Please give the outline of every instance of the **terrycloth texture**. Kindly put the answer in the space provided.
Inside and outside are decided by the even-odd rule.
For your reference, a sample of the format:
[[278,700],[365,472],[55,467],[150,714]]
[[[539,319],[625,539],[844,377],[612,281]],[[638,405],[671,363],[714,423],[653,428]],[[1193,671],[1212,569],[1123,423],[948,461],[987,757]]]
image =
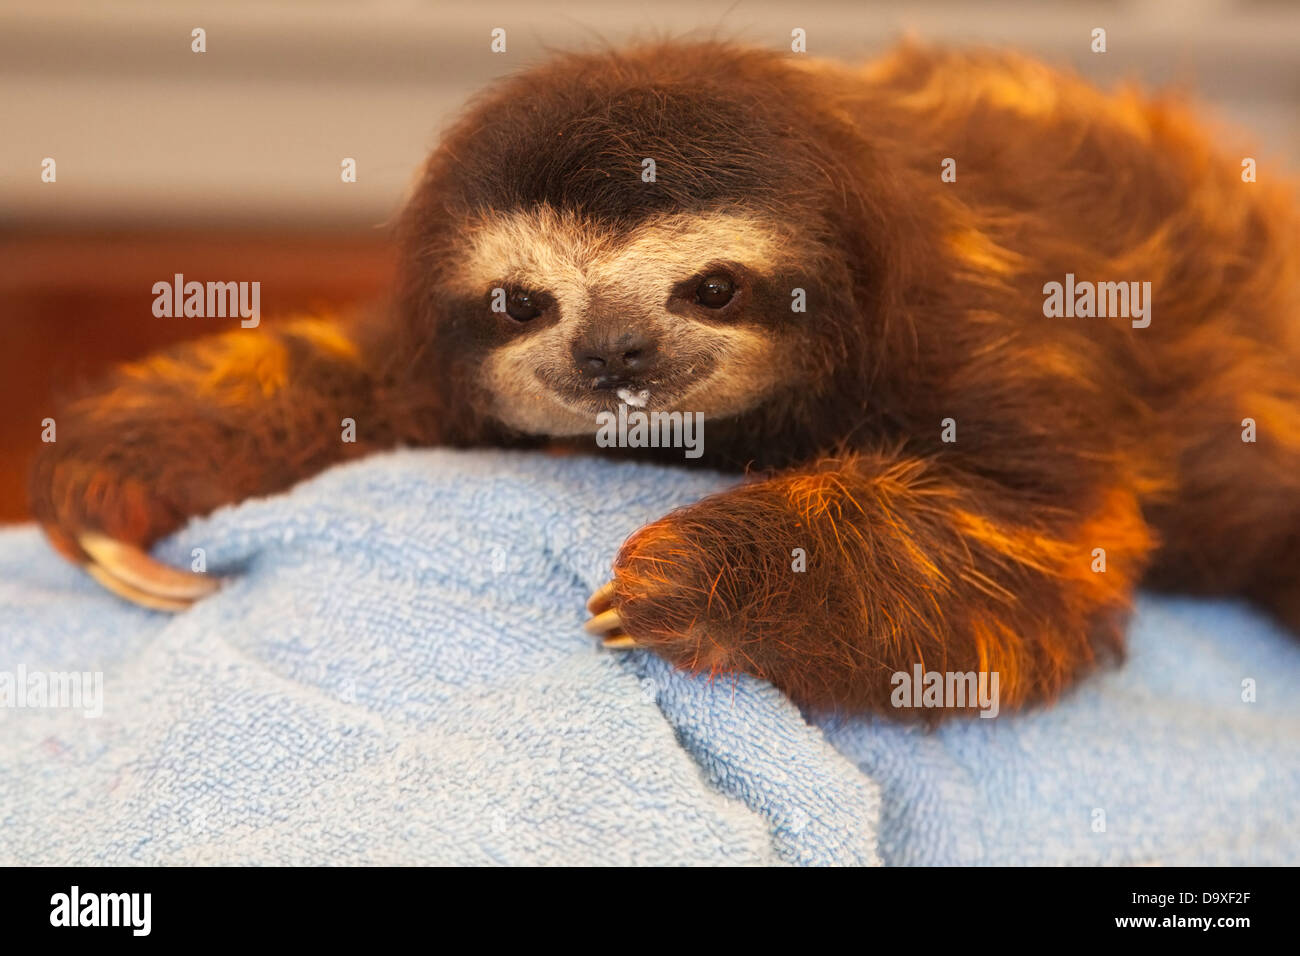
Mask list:
[[[642,523],[727,485],[719,476],[587,459],[488,452],[400,452],[335,469],[281,497],[246,503],[195,522],[158,549],[160,557],[188,567],[192,548],[203,547],[212,573],[239,573],[222,592],[176,618],[126,606],[54,557],[31,527],[0,532],[0,671],[104,671],[104,713],[97,720],[69,710],[0,709],[0,863],[910,863],[1300,863],[1300,646],[1243,608],[1183,601],[1142,601],[1126,667],[1095,677],[1051,711],[950,724],[935,733],[878,720],[846,720],[813,727],[775,690],[752,679],[707,681],[673,673],[649,654],[600,652],[580,630],[585,596],[603,581],[620,540]],[[1258,703],[1241,702],[1242,679],[1257,680]]]

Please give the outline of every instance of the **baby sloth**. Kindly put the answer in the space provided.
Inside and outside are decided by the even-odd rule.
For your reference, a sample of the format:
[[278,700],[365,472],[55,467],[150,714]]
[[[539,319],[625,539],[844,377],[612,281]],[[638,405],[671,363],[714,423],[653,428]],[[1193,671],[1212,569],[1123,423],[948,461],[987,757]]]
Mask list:
[[[905,47],[865,70],[709,41],[562,57],[496,85],[451,129],[431,157],[402,221],[400,277],[388,307],[344,324],[310,321],[233,331],[121,368],[102,389],[66,407],[34,470],[33,510],[56,546],[117,593],[157,608],[183,608],[214,582],[160,566],[143,549],[196,514],[283,489],[335,462],[399,445],[596,448],[597,415],[629,402],[643,412],[703,413],[708,436],[696,465],[746,473],[735,487],[654,521],[622,544],[609,584],[592,598],[590,628],[613,646],[646,647],[692,672],[756,674],[812,709],[889,711],[896,672],[997,672],[1003,707],[1046,701],[1119,648],[1137,585],[1248,597],[1300,630],[1300,231],[1291,202],[1263,166],[1255,183],[1237,153],[1217,152],[1176,104],[1108,94],[1016,56]],[[355,420],[356,443],[340,442],[341,419]],[[682,463],[681,449],[641,453]]]

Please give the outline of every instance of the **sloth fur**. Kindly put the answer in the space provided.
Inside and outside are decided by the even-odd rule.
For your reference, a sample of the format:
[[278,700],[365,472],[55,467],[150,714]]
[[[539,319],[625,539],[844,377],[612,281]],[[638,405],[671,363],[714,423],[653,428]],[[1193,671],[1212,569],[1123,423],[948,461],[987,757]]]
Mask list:
[[[626,637],[691,671],[757,674],[812,708],[888,711],[893,673],[997,671],[1004,708],[1047,700],[1119,649],[1136,586],[1248,597],[1300,631],[1300,231],[1292,199],[1269,168],[1243,182],[1240,153],[1219,147],[1179,103],[1126,90],[1110,95],[1020,56],[906,46],[864,69],[709,41],[561,57],[490,87],[442,137],[400,222],[401,276],[388,304],[347,321],[272,323],[197,342],[125,367],[57,415],[58,442],[44,447],[31,482],[34,513],[63,554],[93,566],[81,537],[88,529],[142,548],[194,516],[250,496],[277,492],[335,462],[398,445],[594,448],[595,413],[618,406],[612,387],[645,388],[650,406],[704,411],[709,427],[700,466],[744,473],[735,488],[663,517],[628,539],[615,562],[611,600]],[[1089,282],[1151,283],[1146,328],[1122,318],[1044,315],[1045,286],[1071,275]],[[735,295],[718,309],[701,305],[705,279],[719,275]],[[342,418],[356,421],[357,442],[339,441]],[[500,289],[523,320],[491,306]]]

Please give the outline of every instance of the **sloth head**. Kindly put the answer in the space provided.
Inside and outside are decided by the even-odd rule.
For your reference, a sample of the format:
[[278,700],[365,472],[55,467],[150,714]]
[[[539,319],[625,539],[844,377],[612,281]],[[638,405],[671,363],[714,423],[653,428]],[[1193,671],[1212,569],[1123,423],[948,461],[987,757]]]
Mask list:
[[650,410],[700,412],[711,419],[727,419],[825,386],[846,353],[842,315],[855,310],[847,182],[832,140],[849,134],[820,112],[802,71],[772,54],[704,43],[645,48],[617,54],[566,57],[511,79],[489,91],[448,134],[432,157],[405,217],[402,290],[406,313],[420,334],[429,334],[440,371],[481,415],[529,435],[572,436],[595,431],[597,414],[623,402]]

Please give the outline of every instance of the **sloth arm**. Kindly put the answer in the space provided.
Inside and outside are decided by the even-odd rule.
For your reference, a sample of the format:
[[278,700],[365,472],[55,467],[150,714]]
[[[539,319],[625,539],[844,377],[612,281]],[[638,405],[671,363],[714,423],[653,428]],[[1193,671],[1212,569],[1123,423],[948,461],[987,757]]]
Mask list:
[[[825,461],[732,489],[670,514],[632,535],[614,562],[614,580],[592,598],[589,631],[610,634],[607,645],[649,647],[679,667],[712,675],[744,671],[774,683],[800,704],[847,711],[888,710],[893,673],[923,671],[998,671],[1002,704],[1011,707],[1050,698],[1104,654],[1120,651],[1125,612],[1152,545],[1131,481],[1116,473],[1110,481],[1102,474],[1067,507],[1044,503],[1057,496],[1016,490],[932,458],[882,450]],[[1097,548],[1105,550],[1105,571],[1097,570]]]
[[[436,440],[416,409],[418,403],[398,385],[379,357],[393,353],[373,338],[369,325],[304,319],[204,338],[118,368],[100,387],[62,408],[55,416],[55,439],[39,451],[30,483],[31,510],[56,549],[118,594],[144,605],[174,611],[216,588],[213,579],[167,568],[142,553],[150,544],[196,516],[242,499],[279,492],[335,463],[402,443],[429,443]],[[344,419],[355,421],[355,441],[345,441]]]

